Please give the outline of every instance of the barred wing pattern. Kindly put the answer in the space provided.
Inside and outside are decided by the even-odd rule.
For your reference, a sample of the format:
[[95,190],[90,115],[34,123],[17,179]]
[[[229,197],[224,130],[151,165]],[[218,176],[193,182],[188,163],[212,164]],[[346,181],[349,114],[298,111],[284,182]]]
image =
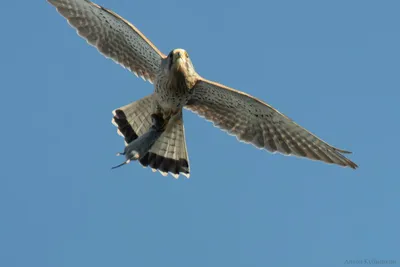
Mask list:
[[249,95],[217,83],[203,79],[200,79],[193,88],[193,96],[185,108],[213,122],[215,126],[220,128],[235,136],[241,141],[252,144],[259,148],[264,148],[272,152],[278,152],[288,155],[294,155],[307,158],[350,167],[354,169],[358,167],[355,163],[346,158],[342,153],[352,153],[334,147],[323,141],[269,105]]
[[87,40],[88,43],[94,46],[105,56],[112,59],[142,78],[153,83],[159,68],[161,59],[165,57],[139,30],[130,23],[115,13],[109,10],[87,0],[48,0],[48,2],[56,7],[58,12],[67,19],[70,25],[75,28],[80,36]]

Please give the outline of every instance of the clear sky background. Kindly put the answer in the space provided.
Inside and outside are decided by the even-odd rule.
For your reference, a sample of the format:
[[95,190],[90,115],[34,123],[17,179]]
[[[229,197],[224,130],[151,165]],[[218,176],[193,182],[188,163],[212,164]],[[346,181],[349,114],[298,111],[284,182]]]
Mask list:
[[103,0],[96,2],[113,10],[133,23],[164,53],[178,47],[186,49],[200,75],[247,92],[267,102],[331,144],[355,152],[349,157],[361,166],[357,171],[312,161],[272,154],[242,143],[189,112],[183,112],[192,174],[190,179],[165,177],[135,163],[111,172],[110,167],[122,162],[114,154],[123,149],[123,141],[111,123],[112,110],[151,93],[153,88],[99,53],[84,42],[48,2],[40,1],[6,1],[2,4],[1,29],[1,86],[0,109],[2,115],[0,189],[0,267],[155,266],[344,266],[347,260],[396,260],[400,265],[400,177],[399,172],[400,28],[400,1],[271,1]]

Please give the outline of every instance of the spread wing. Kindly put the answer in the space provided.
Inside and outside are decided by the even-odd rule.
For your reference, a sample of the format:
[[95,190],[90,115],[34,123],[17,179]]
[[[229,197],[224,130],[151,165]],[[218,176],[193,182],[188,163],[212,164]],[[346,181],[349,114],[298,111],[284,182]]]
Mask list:
[[135,27],[127,21],[115,13],[87,0],[48,0],[48,2],[56,7],[58,12],[67,19],[70,25],[75,28],[80,36],[87,40],[88,43],[94,46],[105,56],[112,59],[142,78],[154,82],[156,74],[159,68],[161,60],[165,56]]
[[204,79],[200,79],[193,88],[193,95],[186,108],[213,122],[215,126],[220,128],[235,136],[240,140],[245,142],[250,143],[259,148],[264,148],[272,152],[278,152],[288,155],[294,155],[307,158],[350,167],[354,169],[358,166],[341,154],[344,153],[352,153],[334,147],[328,144],[305,129],[269,105],[249,95],[217,83],[209,81]]

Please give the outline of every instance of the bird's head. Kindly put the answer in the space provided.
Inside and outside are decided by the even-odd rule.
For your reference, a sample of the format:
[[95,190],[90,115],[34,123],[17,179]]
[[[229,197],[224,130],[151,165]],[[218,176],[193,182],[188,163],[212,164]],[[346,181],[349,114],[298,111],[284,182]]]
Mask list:
[[173,75],[177,75],[175,74],[180,73],[182,74],[186,77],[193,76],[196,74],[192,63],[187,52],[183,49],[173,49],[164,60],[164,67],[163,67],[166,74]]

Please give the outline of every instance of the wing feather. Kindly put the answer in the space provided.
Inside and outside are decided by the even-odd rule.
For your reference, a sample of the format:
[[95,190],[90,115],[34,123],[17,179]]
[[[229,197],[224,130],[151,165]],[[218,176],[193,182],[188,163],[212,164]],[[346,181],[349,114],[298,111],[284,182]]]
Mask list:
[[193,94],[186,107],[188,109],[208,120],[213,122],[215,126],[220,128],[237,137],[238,140],[250,143],[259,148],[264,148],[271,152],[279,152],[286,155],[294,155],[307,158],[350,167],[354,169],[358,167],[355,163],[343,156],[342,153],[352,153],[347,151],[339,149],[328,144],[287,117],[269,105],[254,97],[247,94],[220,84],[200,78],[193,89]]
[[49,3],[56,7],[57,11],[66,18],[71,26],[76,29],[78,34],[85,39],[90,45],[94,46],[106,57],[112,59],[138,76],[153,83],[159,68],[161,60],[165,55],[158,50],[138,29],[126,20],[112,11],[87,0],[48,0]]

